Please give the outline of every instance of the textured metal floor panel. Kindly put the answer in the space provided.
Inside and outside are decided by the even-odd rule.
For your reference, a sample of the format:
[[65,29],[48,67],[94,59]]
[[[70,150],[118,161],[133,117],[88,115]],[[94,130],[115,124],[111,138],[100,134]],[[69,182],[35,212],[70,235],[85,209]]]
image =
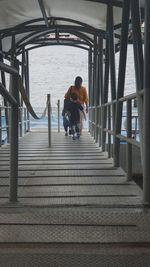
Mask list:
[[[62,164],[47,165],[49,164],[42,165],[32,164],[34,165],[30,165],[22,166],[24,165],[19,166],[19,171],[38,170],[40,171],[45,170],[49,171],[54,170],[78,170],[76,169],[81,170],[100,170],[116,170],[114,169],[112,164],[86,164],[88,165],[84,164],[72,165],[73,164],[66,165]],[[9,170],[9,166],[0,166],[0,170],[2,171]]]
[[[71,158],[65,159],[50,159],[45,161],[43,160],[32,160],[32,157],[31,160],[21,160],[19,161],[19,165],[36,165],[34,164],[40,165],[40,164],[45,166],[46,165],[56,165],[60,164],[67,165],[78,165],[76,164],[82,165],[86,164],[90,165],[95,164],[99,165],[104,164],[102,165],[106,164],[108,165],[112,164],[112,162],[111,160],[103,159],[102,160],[98,159],[88,160],[89,159],[84,160],[83,158],[81,162],[81,159],[69,159]],[[0,168],[1,170],[1,166],[9,166],[9,160],[8,162],[4,161],[0,161]]]
[[150,213],[148,208],[143,208],[142,199],[142,192],[134,182],[127,182],[124,172],[119,168],[113,168],[111,159],[107,160],[107,153],[102,153],[88,133],[85,133],[78,143],[57,133],[52,136],[52,147],[50,150],[47,145],[47,133],[41,133],[35,132],[27,135],[20,140],[20,152],[19,159],[20,163],[19,180],[19,202],[15,204],[8,203],[9,181],[8,177],[9,145],[0,149],[0,199],[0,266],[10,267],[31,266],[61,266],[65,267],[76,266],[101,266],[112,267],[133,266],[150,267],[150,258]]
[[62,208],[40,208],[36,209],[32,208],[21,208],[17,210],[7,209],[7,214],[4,208],[1,212],[0,221],[0,225],[5,224],[27,224],[34,225],[32,224],[43,225],[48,225],[53,224],[58,225],[90,225],[113,226],[111,225],[118,226],[135,226],[141,229],[144,228],[148,228],[150,224],[150,212],[145,212],[140,209],[135,210],[131,209],[126,209],[122,210],[118,209],[101,209],[81,207],[75,208],[66,208],[60,207]]
[[145,229],[132,226],[89,226],[83,225],[85,226],[55,225],[39,225],[0,225],[0,243],[6,243],[4,242],[14,243],[14,239],[16,243],[73,243],[100,243],[98,244],[105,243],[123,243],[146,242],[150,242],[150,233],[149,229]]
[[[84,187],[84,188],[77,191],[75,188],[70,189],[70,192],[68,188],[67,188],[63,190],[63,187],[66,187],[64,186],[61,188],[57,187],[59,188],[54,187],[50,188],[40,187],[40,185],[38,189],[38,187],[29,187],[21,188],[19,186],[18,193],[18,197],[24,197],[22,198],[28,197],[32,198],[30,197],[42,198],[40,197],[46,198],[50,198],[55,197],[53,198],[60,197],[64,198],[71,197],[85,197],[83,198],[104,197],[111,196],[115,197],[120,196],[133,197],[137,197],[139,193],[139,192],[134,190],[130,192],[129,192],[123,188],[122,189],[120,192],[116,189],[108,188],[108,190],[104,189],[107,191],[103,191],[103,189],[94,191],[93,189],[89,190]],[[9,190],[6,188],[2,188],[0,191],[0,197],[8,197],[9,193]]]
[[[54,170],[46,171],[48,170],[28,171],[19,171],[19,177],[33,177],[31,176],[40,177],[57,177],[61,176],[63,177],[70,176],[68,177],[77,176],[114,176],[120,176],[124,175],[124,172],[118,169],[116,170],[111,169],[105,170],[81,170],[78,169],[74,170],[63,170],[59,169],[61,170]],[[9,172],[7,171],[0,171],[0,177],[7,177],[9,176]]]
[[[100,185],[122,185],[127,186],[125,185],[135,186],[135,183],[132,181],[128,182],[124,176],[120,177],[119,175],[119,179],[115,176],[109,176],[101,177],[103,176],[97,177],[92,176],[86,177],[63,177],[59,176],[61,177],[43,177],[41,178],[43,179],[34,177],[28,178],[19,178],[18,180],[18,184],[21,185],[27,186],[31,186],[36,185],[34,186],[42,185],[46,185],[44,186],[51,185],[83,185],[81,186],[88,185],[95,185],[93,184]],[[9,178],[0,178],[0,185],[9,185]]]
[[23,192],[23,194],[28,195],[33,194],[42,194],[40,195],[46,194],[44,195],[50,194],[50,196],[57,195],[67,196],[76,195],[78,196],[83,195],[87,196],[102,195],[100,196],[107,195],[116,195],[114,196],[121,195],[141,195],[141,189],[136,186],[137,185],[131,187],[130,185],[90,185],[92,186],[87,185],[83,186],[73,185],[68,185],[66,186],[40,186],[28,187],[21,189],[20,187],[20,193]]
[[[106,158],[102,157],[98,156],[100,155],[94,156],[87,155],[85,156],[86,155],[78,156],[74,155],[70,156],[69,155],[65,156],[61,155],[63,156],[58,155],[56,156],[50,156],[52,155],[47,156],[43,156],[39,155],[31,156],[25,155],[27,156],[21,155],[20,154],[19,161],[26,161],[28,160],[33,161],[38,160],[43,161],[41,160],[48,161],[46,160],[53,162],[51,161],[56,161],[58,158],[58,162],[60,160],[75,160],[77,159],[81,161],[84,160],[104,160],[105,162]],[[6,161],[4,162],[9,162],[9,157],[3,156],[1,158],[0,156],[0,161],[2,162]]]
[[[31,197],[25,198],[19,198],[20,203],[31,206],[80,206],[86,206],[113,207],[123,207],[121,208],[128,206],[128,207],[133,206],[137,207],[141,205],[142,205],[142,197],[118,196],[111,196],[103,197],[105,196],[97,197],[84,197],[78,196],[80,197],[57,197],[53,198],[39,197],[35,198]],[[7,202],[7,198],[5,199],[0,199],[0,203],[5,203]]]
[[111,255],[113,254],[108,255],[106,250],[104,255],[100,255],[96,254],[88,255],[82,254],[76,255],[75,252],[71,254],[65,253],[59,253],[57,248],[57,252],[53,254],[48,250],[42,253],[40,249],[38,253],[36,251],[28,250],[24,252],[7,254],[9,253],[2,251],[1,258],[0,256],[1,262],[1,267],[8,267],[12,266],[17,267],[23,266],[30,267],[50,267],[48,266],[57,267],[78,267],[84,266],[89,267],[144,267],[150,267],[150,250],[142,251],[138,250],[138,253],[134,254],[129,254],[129,252],[125,252],[124,255]]

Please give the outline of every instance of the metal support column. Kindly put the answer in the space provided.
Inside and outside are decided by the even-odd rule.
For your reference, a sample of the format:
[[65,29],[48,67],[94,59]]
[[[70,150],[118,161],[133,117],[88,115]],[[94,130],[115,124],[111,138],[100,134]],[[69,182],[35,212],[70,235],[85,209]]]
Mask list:
[[[100,98],[99,103],[101,106],[104,102],[104,98],[103,85],[103,40],[100,36],[99,39],[99,53],[98,57],[99,73],[99,84]],[[99,108],[99,127],[100,125],[99,132],[99,145],[101,148],[102,142],[102,121],[101,108]]]
[[[108,21],[108,25],[109,43],[109,51],[110,63],[110,67],[111,85],[111,99],[112,101],[116,99],[116,77],[115,60],[115,53],[114,36],[114,29],[113,12],[113,8],[111,3],[109,4],[108,5],[108,17],[109,17]],[[113,107],[112,110],[112,114],[113,124],[114,126],[115,116],[115,111]]]
[[145,3],[145,29],[144,58],[144,128],[143,149],[143,181],[144,199],[145,204],[146,202],[150,203],[150,74],[149,70],[150,58],[150,1],[146,0]]
[[[6,107],[5,110],[5,114],[7,129],[6,128],[7,132],[7,143],[9,143],[9,124],[8,109],[8,104],[5,98],[4,99],[4,106]],[[4,87],[6,88],[6,82],[5,75],[4,71],[1,71],[1,80]],[[1,50],[0,57],[0,61],[3,62],[3,55],[2,44],[1,35],[0,38],[0,52]]]
[[[27,50],[26,53],[26,91],[28,98],[29,99],[30,99],[30,95],[29,80],[29,55]],[[30,131],[30,115],[27,109],[27,119],[28,131]]]
[[97,121],[97,113],[98,97],[99,99],[98,92],[98,52],[97,39],[97,35],[95,35],[94,38],[94,70],[93,68],[94,74],[93,72],[94,76],[93,75],[94,79],[94,88],[93,86],[94,92],[94,103],[93,103],[95,107],[94,111],[93,109],[94,117],[93,115],[93,120],[95,123],[94,128],[93,126],[94,132],[94,138],[97,143],[98,134]]
[[131,3],[131,18],[132,24],[133,38],[134,58],[135,73],[136,81],[137,102],[138,106],[139,125],[140,137],[140,138],[141,158],[143,163],[143,96],[139,94],[139,91],[143,89],[143,77],[144,67],[143,52],[142,43],[141,30],[141,26],[140,11],[139,0],[132,0]]
[[[91,106],[92,90],[92,47],[89,48],[88,59],[88,83],[89,87],[88,91],[89,99],[89,106],[90,108]],[[89,130],[91,134],[91,121],[90,123],[91,117],[91,109],[89,108]]]
[[[108,102],[108,93],[109,77],[109,40],[106,36],[107,39],[106,40],[105,57],[105,66],[104,83],[104,103],[102,104],[104,104]],[[107,114],[107,107],[106,107],[103,105],[102,106],[102,110],[101,115],[102,115],[101,119],[102,123],[102,151],[105,151],[106,139],[106,132],[103,130],[106,128]]]
[[[117,99],[123,97],[124,93],[125,77],[126,65],[127,53],[128,33],[129,20],[130,4],[130,0],[123,2],[122,21],[121,35],[120,54],[119,65],[118,82],[117,95]],[[120,163],[119,162],[120,142],[120,141],[116,136],[116,135],[121,133],[122,115],[123,102],[117,102],[116,105],[116,114],[114,132],[114,143],[113,152],[114,166],[118,167]]]
[[[10,202],[17,202],[17,196],[18,176],[18,106],[12,106],[11,109],[11,113],[10,132],[10,187],[9,198]],[[12,95],[16,100],[18,104],[19,102],[19,81],[18,76],[12,76],[12,87],[11,89]],[[18,62],[14,57],[14,67],[19,70],[19,66]],[[15,51],[15,40],[13,37],[13,48]]]

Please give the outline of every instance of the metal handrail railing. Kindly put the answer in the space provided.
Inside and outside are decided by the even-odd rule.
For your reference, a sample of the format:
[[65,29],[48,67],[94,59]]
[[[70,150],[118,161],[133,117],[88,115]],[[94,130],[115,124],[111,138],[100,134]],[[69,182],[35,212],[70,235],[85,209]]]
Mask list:
[[[0,148],[2,145],[2,135],[3,131],[7,131],[6,138],[7,136],[6,140],[7,138],[7,143],[9,143],[9,138],[8,133],[10,129],[9,122],[8,125],[5,123],[5,124],[2,123],[2,119],[4,119],[5,121],[6,122],[6,118],[5,111],[3,116],[3,111],[6,110],[7,110],[9,114],[10,108],[11,107],[3,106],[1,104],[0,109]],[[22,137],[23,135],[23,128],[24,130],[24,134],[26,134],[28,132],[27,125],[28,122],[26,114],[27,113],[27,109],[24,107],[19,107],[19,111],[21,115],[19,118],[19,137]]]
[[[132,94],[119,98],[121,99],[111,101],[97,106],[90,106],[89,109],[89,129],[96,142],[97,142],[99,138],[99,146],[102,146],[102,150],[105,150],[106,142],[106,133],[108,136],[108,157],[114,156],[113,155],[113,150],[111,154],[111,150],[112,146],[111,138],[113,137],[126,142],[127,146],[127,154],[131,154],[127,159],[127,175],[129,180],[131,178],[132,168],[132,161],[131,157],[132,153],[132,145],[137,147],[140,148],[140,141],[136,140],[137,138],[137,133],[138,135],[140,131],[138,128],[138,122],[139,116],[132,113],[132,100],[135,100],[138,96],[143,97],[144,91],[145,90],[142,90],[137,93]],[[127,125],[123,130],[121,127],[121,132],[116,134],[115,131],[115,127],[113,119],[113,109],[116,109],[115,108],[116,103],[126,102],[126,115],[122,114],[122,118],[126,118]],[[135,129],[133,129],[132,124],[132,119],[135,119]],[[122,132],[126,132],[126,135],[123,135]],[[130,163],[129,161],[130,158]]]

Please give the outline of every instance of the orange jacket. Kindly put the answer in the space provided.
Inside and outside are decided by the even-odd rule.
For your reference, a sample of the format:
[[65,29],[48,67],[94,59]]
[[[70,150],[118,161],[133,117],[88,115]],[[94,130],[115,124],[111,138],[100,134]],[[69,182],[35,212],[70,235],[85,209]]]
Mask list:
[[66,94],[65,93],[65,98],[69,98],[70,96],[70,91],[71,89],[71,93],[76,93],[78,97],[77,100],[77,102],[81,103],[79,104],[84,104],[84,101],[87,105],[88,103],[88,97],[87,92],[85,87],[81,87],[80,89],[75,89],[75,86],[71,86],[68,90]]

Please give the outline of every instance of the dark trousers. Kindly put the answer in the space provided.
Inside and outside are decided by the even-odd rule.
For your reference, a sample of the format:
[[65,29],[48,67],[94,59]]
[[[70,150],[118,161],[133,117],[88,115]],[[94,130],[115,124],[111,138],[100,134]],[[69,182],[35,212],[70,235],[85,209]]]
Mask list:
[[64,116],[63,119],[63,123],[64,129],[67,133],[68,129],[69,127],[70,129],[70,123],[68,119]]
[[74,136],[75,133],[79,134],[80,132],[80,122],[71,122],[71,131]]

